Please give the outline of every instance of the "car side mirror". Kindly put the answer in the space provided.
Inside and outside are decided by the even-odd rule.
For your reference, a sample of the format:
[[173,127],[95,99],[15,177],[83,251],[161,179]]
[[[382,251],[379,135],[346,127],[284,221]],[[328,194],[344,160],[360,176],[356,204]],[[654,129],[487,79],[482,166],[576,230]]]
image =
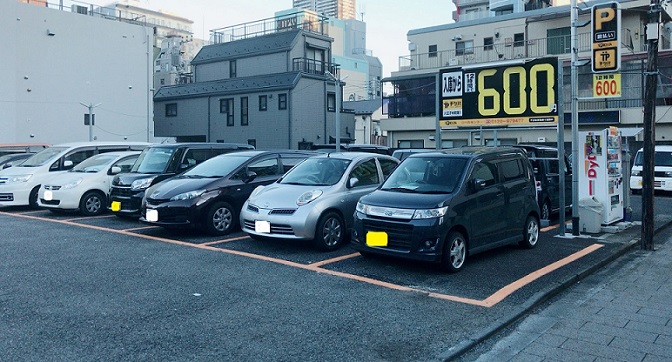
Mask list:
[[122,170],[121,167],[117,166],[112,166],[108,173],[110,175],[116,175],[120,173],[121,173]]
[[257,174],[256,173],[252,171],[248,171],[248,172],[246,176],[242,181],[245,183],[248,183],[254,180],[257,176]]
[[359,182],[359,179],[356,177],[351,177],[348,181],[348,188],[352,188],[356,186]]
[[63,163],[63,168],[65,169],[69,169],[73,167],[74,165],[74,163],[70,160],[65,160]]
[[473,187],[474,191],[479,191],[485,188],[486,186],[486,180],[482,179],[474,179],[473,182]]

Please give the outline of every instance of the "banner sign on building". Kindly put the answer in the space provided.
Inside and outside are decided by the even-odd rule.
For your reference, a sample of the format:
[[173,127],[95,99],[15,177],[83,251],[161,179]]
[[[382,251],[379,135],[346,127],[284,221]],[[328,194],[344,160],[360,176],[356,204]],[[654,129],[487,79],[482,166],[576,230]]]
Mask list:
[[444,69],[440,71],[441,93],[439,98],[440,116],[440,126],[445,127],[451,126],[466,127],[524,125],[552,125],[558,123],[558,58],[537,58],[517,61],[513,63],[509,61],[456,68]]

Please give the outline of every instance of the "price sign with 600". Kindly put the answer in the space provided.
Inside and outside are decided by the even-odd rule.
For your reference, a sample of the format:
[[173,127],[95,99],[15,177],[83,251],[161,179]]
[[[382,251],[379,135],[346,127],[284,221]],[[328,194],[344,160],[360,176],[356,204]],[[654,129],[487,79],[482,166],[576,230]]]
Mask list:
[[[520,64],[490,67],[479,69],[469,69],[461,70],[465,80],[463,89],[458,94],[452,93],[447,97],[443,97],[444,104],[459,97],[463,106],[460,112],[444,112],[442,119],[448,121],[444,125],[475,125],[481,120],[485,125],[548,122],[557,121],[557,58],[543,58],[531,60]],[[448,74],[456,74],[452,69]]]
[[593,97],[621,97],[621,76],[619,72],[614,74],[595,74],[593,77]]

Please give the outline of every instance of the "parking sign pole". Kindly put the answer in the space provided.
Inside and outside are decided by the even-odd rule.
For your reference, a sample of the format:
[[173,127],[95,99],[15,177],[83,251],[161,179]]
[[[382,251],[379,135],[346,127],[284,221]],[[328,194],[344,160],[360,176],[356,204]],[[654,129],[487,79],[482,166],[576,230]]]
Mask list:
[[559,171],[559,203],[560,207],[559,216],[559,236],[565,236],[566,232],[565,208],[566,204],[565,177],[565,169],[568,165],[565,165],[564,136],[564,81],[563,62],[559,58],[557,67],[558,71],[558,83],[559,87],[558,96],[558,119],[557,130],[558,134],[557,139],[557,143]]
[[[572,149],[573,165],[578,165],[579,148],[578,119],[578,76],[577,72],[578,52],[577,29],[578,15],[577,0],[571,0],[571,27],[570,31],[571,51],[571,109]],[[572,234],[576,236],[580,235],[579,227],[578,196],[579,185],[577,172],[572,172]]]

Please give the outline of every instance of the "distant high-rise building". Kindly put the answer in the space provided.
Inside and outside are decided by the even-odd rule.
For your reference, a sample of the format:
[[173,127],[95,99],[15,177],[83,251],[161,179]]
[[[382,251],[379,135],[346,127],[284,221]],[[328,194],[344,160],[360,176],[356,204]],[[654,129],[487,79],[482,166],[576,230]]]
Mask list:
[[356,0],[293,0],[293,7],[304,10],[311,10],[323,15],[340,19],[356,19]]

